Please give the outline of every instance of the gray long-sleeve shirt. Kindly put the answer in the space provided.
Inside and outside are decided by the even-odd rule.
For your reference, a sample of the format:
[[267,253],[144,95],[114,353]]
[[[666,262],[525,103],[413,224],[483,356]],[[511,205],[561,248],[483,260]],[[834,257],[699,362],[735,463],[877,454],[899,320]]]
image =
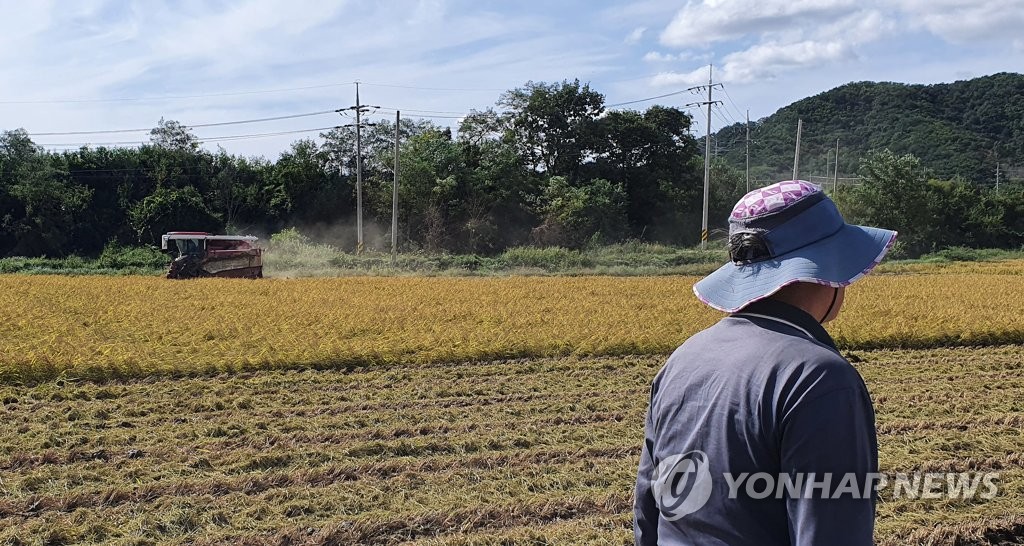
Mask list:
[[653,382],[636,488],[634,531],[638,545],[860,546],[873,544],[874,500],[873,476],[877,473],[877,447],[873,410],[865,384],[856,370],[840,355],[825,330],[807,313],[774,300],[762,300],[690,338],[675,351]]

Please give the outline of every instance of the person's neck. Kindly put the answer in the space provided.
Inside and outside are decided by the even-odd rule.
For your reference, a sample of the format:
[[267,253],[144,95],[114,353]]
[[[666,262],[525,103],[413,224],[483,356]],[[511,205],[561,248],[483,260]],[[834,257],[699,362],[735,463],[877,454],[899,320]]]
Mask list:
[[824,302],[817,298],[809,298],[804,294],[788,292],[784,292],[773,295],[770,299],[782,302],[797,308],[803,311],[820,323],[823,317],[828,311],[828,302]]

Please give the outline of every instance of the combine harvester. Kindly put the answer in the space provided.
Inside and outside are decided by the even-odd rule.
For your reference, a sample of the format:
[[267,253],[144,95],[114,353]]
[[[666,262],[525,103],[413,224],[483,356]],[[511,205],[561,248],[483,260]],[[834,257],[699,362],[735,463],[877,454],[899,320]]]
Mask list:
[[167,279],[183,279],[208,277],[262,278],[262,249],[256,246],[258,238],[254,236],[240,236],[214,235],[204,232],[181,232],[168,232],[162,236],[161,248],[174,256],[167,274]]

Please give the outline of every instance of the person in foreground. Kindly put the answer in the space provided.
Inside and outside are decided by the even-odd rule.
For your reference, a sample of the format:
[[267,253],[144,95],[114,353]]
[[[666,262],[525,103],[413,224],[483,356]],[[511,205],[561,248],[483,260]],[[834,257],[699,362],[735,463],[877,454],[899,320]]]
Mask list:
[[739,201],[729,217],[730,262],[694,285],[694,293],[706,304],[730,315],[690,338],[672,354],[653,382],[635,493],[634,533],[638,545],[758,545],[873,545],[877,448],[873,408],[863,379],[838,351],[822,324],[835,318],[841,310],[846,287],[869,272],[883,258],[894,241],[896,232],[846,224],[833,202],[817,186],[803,181],[785,181],[753,191]]

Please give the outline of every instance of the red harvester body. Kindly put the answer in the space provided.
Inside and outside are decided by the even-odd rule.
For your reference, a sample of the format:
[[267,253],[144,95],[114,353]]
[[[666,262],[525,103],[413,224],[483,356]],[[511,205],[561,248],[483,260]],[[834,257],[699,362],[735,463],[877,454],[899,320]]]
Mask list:
[[204,232],[170,232],[162,236],[162,249],[170,252],[174,257],[167,275],[168,279],[181,279],[203,277],[221,277],[262,278],[262,249],[256,246],[257,237],[247,236],[214,235]]

